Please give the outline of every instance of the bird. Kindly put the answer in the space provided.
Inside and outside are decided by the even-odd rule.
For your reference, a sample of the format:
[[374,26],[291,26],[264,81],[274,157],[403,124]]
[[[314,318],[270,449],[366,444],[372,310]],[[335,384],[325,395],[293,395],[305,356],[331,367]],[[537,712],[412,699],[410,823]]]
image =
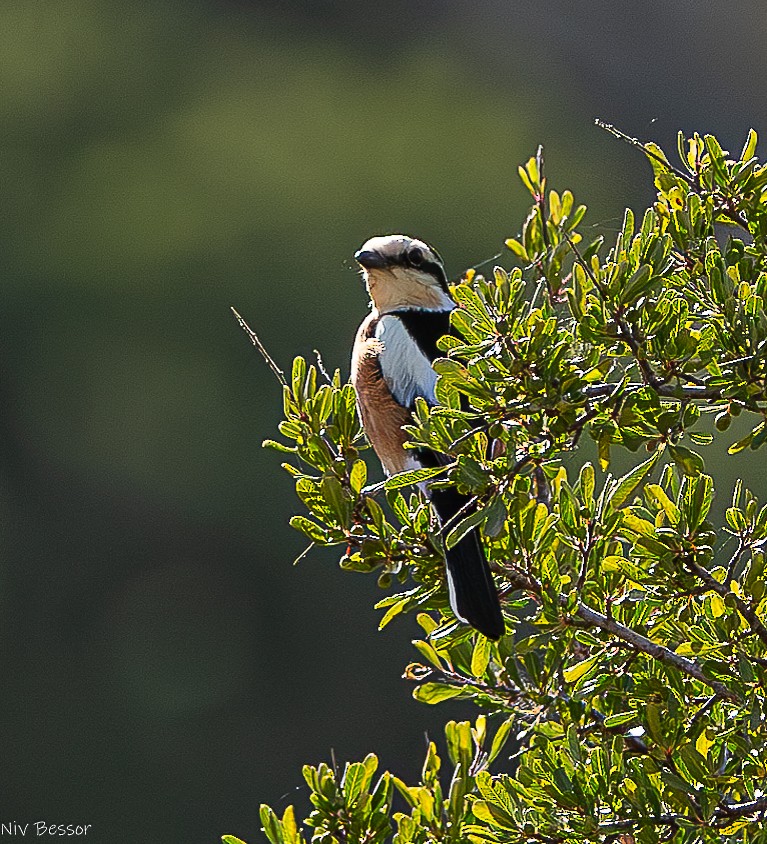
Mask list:
[[[407,470],[446,465],[447,457],[424,448],[406,449],[407,434],[402,426],[412,424],[412,411],[419,396],[431,406],[438,404],[435,392],[437,375],[431,364],[440,354],[436,341],[450,331],[450,312],[458,306],[450,294],[444,263],[437,251],[423,241],[399,233],[369,238],[353,256],[360,267],[370,299],[371,311],[358,328],[352,352],[351,375],[363,428],[387,476]],[[477,528],[473,529],[445,553],[446,575],[451,609],[456,617],[495,642],[503,635],[505,627],[499,598]],[[468,497],[453,488],[431,490],[422,484],[443,526],[458,514],[471,512]]]

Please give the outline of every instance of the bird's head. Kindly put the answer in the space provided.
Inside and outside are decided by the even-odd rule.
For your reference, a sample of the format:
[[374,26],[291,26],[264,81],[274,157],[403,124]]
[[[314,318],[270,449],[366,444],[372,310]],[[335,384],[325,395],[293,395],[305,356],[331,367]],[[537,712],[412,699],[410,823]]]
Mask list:
[[406,308],[442,311],[450,310],[456,306],[449,293],[447,278],[442,259],[434,249],[422,241],[403,235],[396,234],[369,238],[355,254],[355,259],[363,269],[363,276],[374,307],[381,314]]

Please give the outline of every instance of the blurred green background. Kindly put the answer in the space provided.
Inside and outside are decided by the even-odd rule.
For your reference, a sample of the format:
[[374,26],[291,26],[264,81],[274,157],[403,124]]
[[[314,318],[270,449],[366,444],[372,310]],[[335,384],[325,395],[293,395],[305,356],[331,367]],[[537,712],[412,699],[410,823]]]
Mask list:
[[[640,209],[653,197],[649,168],[638,153],[592,125],[596,116],[674,148],[676,129],[712,131],[737,152],[750,125],[764,131],[767,16],[762,3],[673,0],[520,3],[432,0],[366,5],[348,0],[235,2],[7,0],[0,7],[0,226],[2,279],[0,488],[1,822],[92,823],[90,842],[210,842],[226,831],[258,841],[258,804],[303,801],[301,763],[361,757],[372,749],[402,777],[416,776],[425,740],[456,707],[432,710],[414,703],[400,673],[411,657],[412,622],[377,634],[375,579],[340,573],[333,553],[316,552],[293,569],[303,539],[286,525],[297,504],[276,455],[259,448],[279,420],[279,387],[228,312],[234,303],[284,367],[294,355],[321,348],[327,365],[347,373],[350,343],[367,301],[350,256],[369,235],[409,232],[437,244],[453,276],[500,251],[504,239],[517,232],[527,205],[515,168],[544,143],[550,184],[589,204],[592,231],[614,231],[626,203]],[[728,461],[728,479],[742,470],[751,457]]]

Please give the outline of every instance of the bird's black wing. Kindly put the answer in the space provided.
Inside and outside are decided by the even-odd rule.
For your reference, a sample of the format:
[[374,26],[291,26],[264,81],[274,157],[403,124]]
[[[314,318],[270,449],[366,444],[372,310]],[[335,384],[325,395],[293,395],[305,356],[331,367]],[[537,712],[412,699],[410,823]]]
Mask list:
[[[456,616],[481,632],[490,639],[497,640],[504,633],[504,621],[498,596],[477,528],[466,534],[456,545],[446,551],[446,568],[451,608]],[[441,354],[437,347],[437,339],[450,332],[449,312],[403,310],[390,315],[398,318],[424,356],[431,362]],[[470,499],[453,488],[441,490],[430,490],[430,497],[442,524],[452,526],[471,512]],[[424,468],[445,465],[450,461],[445,455],[426,449],[420,449],[415,453],[419,462]],[[434,403],[433,386],[424,384],[421,389],[401,390],[402,398],[412,405],[412,395],[419,395]]]

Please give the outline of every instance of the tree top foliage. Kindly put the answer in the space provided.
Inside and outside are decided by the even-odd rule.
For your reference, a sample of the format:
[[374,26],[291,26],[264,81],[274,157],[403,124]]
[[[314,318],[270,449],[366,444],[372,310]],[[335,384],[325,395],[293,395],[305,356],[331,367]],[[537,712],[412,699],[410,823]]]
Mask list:
[[[767,510],[742,483],[718,493],[732,499],[721,525],[713,520],[714,479],[706,473],[702,449],[742,414],[753,420],[749,434],[729,444],[729,453],[759,449],[767,439],[767,167],[755,158],[757,135],[751,130],[739,158],[731,157],[711,135],[679,138],[679,165],[653,143],[641,145],[652,166],[658,197],[640,220],[628,209],[615,242],[585,241],[579,228],[586,210],[569,191],[549,190],[540,151],[519,172],[533,203],[518,236],[505,241],[518,266],[484,276],[470,269],[452,291],[459,306],[451,316],[453,333],[439,341],[444,356],[436,361],[438,407],[419,401],[409,431],[411,442],[450,455],[448,467],[409,471],[367,488],[367,455],[351,385],[298,357],[284,388],[283,443],[267,442],[284,454],[306,512],[290,521],[314,545],[339,545],[343,569],[377,574],[381,586],[398,588],[379,602],[382,628],[403,612],[416,612],[424,637],[414,643],[419,657],[404,670],[419,701],[470,700],[482,711],[475,723],[447,723],[445,765],[431,744],[420,784],[410,787],[388,772],[377,778],[375,756],[336,772],[325,765],[303,769],[315,808],[302,831],[290,807],[281,819],[264,806],[261,820],[270,842],[384,842],[472,841],[476,844],[532,844],[536,842],[767,842],[767,723],[767,598],[764,575]],[[507,634],[496,644],[455,620],[448,607],[442,552],[475,526],[481,530],[507,619]],[[442,527],[414,483],[457,486],[477,507]],[[617,450],[634,455],[634,467],[620,478],[609,472]],[[572,456],[591,439],[597,467]]]

